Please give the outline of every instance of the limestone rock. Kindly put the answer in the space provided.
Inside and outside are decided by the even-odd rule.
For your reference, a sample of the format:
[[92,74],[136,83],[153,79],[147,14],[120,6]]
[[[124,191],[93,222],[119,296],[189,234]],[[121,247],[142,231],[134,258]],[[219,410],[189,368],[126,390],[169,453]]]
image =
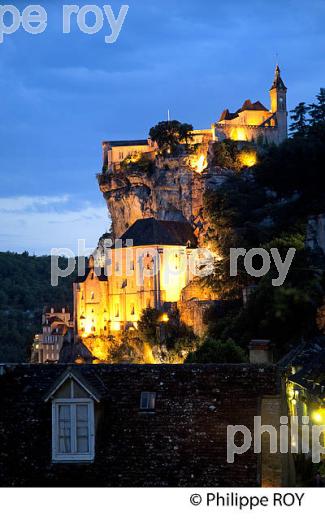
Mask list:
[[162,220],[171,220],[182,221],[186,220],[191,223],[197,232],[199,237],[205,223],[203,207],[204,194],[207,189],[215,189],[223,182],[230,172],[216,168],[212,170],[206,169],[201,173],[197,173],[191,164],[191,156],[186,156],[156,159],[153,172],[129,171],[108,172],[98,175],[99,186],[105,198],[112,221],[112,230],[114,238],[119,238],[137,219],[153,217]]

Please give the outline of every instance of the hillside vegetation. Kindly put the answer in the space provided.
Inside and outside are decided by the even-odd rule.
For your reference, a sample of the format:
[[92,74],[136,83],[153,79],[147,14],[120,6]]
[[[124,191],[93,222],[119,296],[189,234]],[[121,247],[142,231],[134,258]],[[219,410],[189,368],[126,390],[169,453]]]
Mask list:
[[[74,275],[60,279],[58,287],[51,287],[51,256],[30,256],[27,252],[20,254],[7,252],[0,255],[0,362],[27,362],[34,334],[40,330],[42,309],[46,305],[72,307],[72,284]],[[65,258],[59,258],[59,264],[63,269],[66,264]]]

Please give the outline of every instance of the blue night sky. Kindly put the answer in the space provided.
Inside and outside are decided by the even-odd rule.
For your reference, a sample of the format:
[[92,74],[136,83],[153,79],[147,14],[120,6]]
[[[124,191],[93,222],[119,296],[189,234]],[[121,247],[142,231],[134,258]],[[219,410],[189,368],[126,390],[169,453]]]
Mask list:
[[[71,35],[62,35],[62,6],[69,1],[38,1],[48,12],[48,27],[42,35],[29,35],[22,30],[5,38],[0,47],[0,90],[1,108],[0,131],[0,250],[23,251],[39,254],[49,253],[51,247],[68,247],[76,252],[77,238],[85,238],[89,247],[95,246],[98,238],[110,225],[104,200],[97,186],[95,175],[101,168],[101,140],[145,138],[150,127],[166,117],[168,107],[173,118],[192,123],[195,128],[209,127],[225,107],[236,110],[247,97],[269,105],[268,90],[271,86],[277,53],[284,81],[288,88],[289,110],[301,101],[311,102],[321,86],[325,86],[324,76],[325,4],[324,0],[230,0],[224,2],[213,0],[129,0],[129,11],[117,42],[107,45],[103,38],[110,33],[107,19],[102,31],[95,35],[85,35],[79,31],[73,18]],[[113,1],[96,3],[100,6],[110,3],[116,16],[122,3]],[[29,2],[11,2],[22,10]],[[77,5],[94,3],[89,1]]]

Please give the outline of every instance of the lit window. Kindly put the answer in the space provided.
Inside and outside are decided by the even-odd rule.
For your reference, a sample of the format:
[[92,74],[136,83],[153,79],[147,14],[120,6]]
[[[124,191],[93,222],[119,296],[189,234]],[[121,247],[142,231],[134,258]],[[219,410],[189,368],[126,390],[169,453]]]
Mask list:
[[143,410],[154,410],[155,408],[156,397],[156,393],[154,392],[141,392],[140,403],[140,409]]
[[58,399],[53,401],[52,409],[53,419],[52,442],[52,455],[53,461],[61,462],[70,461],[90,461],[94,459],[94,402],[90,399]]

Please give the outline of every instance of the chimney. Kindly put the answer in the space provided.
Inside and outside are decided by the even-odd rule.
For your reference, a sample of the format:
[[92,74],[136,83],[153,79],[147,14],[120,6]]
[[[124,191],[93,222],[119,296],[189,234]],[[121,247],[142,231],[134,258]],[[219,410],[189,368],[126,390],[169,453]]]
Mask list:
[[255,339],[250,341],[249,348],[249,355],[250,363],[255,364],[273,364],[273,355],[272,346],[270,340],[259,340]]

